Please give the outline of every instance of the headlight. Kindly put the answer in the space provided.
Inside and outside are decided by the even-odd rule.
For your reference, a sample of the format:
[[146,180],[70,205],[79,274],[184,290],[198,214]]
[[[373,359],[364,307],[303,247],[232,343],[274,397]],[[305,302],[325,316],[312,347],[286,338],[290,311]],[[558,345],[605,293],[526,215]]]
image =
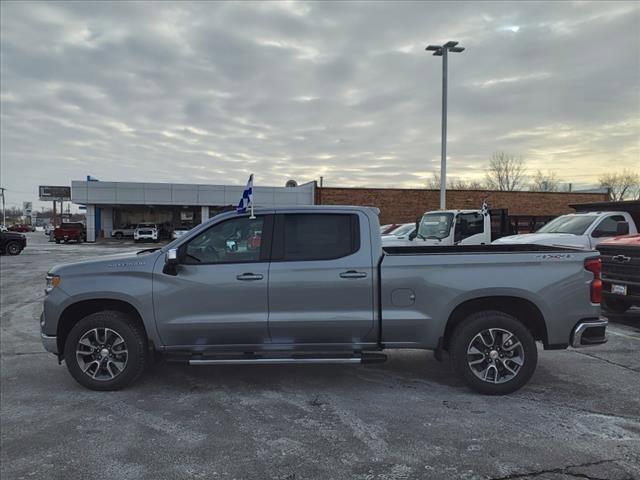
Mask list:
[[46,278],[46,282],[45,293],[47,294],[49,293],[56,287],[60,284],[61,280],[60,276],[56,275],[47,274]]

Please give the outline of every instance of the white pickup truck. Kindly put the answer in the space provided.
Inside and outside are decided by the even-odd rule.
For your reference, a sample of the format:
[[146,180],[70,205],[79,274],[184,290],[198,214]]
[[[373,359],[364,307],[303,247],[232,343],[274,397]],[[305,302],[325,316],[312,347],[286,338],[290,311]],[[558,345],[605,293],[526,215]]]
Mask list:
[[[493,242],[498,245],[519,244],[531,244],[555,246],[562,246],[587,249],[594,249],[603,241],[626,232],[633,234],[638,233],[637,226],[629,213],[620,211],[616,212],[593,212],[569,214],[561,216],[548,223],[534,233],[525,234],[503,237]],[[625,222],[628,227],[624,226]]]
[[384,247],[399,246],[442,246],[465,245],[483,245],[490,244],[492,240],[491,219],[489,213],[484,214],[481,210],[443,210],[426,212],[420,220],[416,231],[407,238],[399,238],[395,236],[383,236],[382,243]]

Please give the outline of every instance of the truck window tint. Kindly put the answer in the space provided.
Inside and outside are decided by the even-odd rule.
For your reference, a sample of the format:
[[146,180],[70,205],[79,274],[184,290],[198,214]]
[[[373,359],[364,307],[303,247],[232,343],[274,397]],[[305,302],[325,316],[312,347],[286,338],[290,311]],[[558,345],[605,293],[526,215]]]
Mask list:
[[318,260],[334,259],[350,255],[359,249],[359,227],[357,215],[341,214],[289,214],[284,216],[284,246],[283,259],[291,261]]
[[428,213],[423,216],[419,225],[418,237],[428,239],[433,238],[442,240],[450,235],[451,227],[453,220],[453,213]]
[[583,235],[585,232],[597,218],[597,215],[579,215],[569,214],[557,218],[548,223],[538,230],[536,233],[564,233],[576,235]]
[[467,213],[463,214],[459,214],[456,220],[455,241],[460,241],[477,234],[480,234],[484,232],[484,215],[477,213]]
[[264,216],[253,219],[246,217],[239,217],[222,222],[211,227],[189,241],[184,247],[181,263],[194,265],[203,264],[256,262],[260,260],[260,251]]
[[625,217],[621,215],[613,215],[615,216],[610,216],[601,221],[601,222],[592,233],[593,236],[612,236],[616,235],[617,231],[617,226],[618,222],[625,222]]

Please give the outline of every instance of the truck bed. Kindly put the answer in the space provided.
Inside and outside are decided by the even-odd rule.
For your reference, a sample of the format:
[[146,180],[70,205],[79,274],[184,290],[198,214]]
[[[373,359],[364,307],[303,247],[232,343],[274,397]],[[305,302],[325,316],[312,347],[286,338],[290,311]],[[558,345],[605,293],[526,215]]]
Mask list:
[[526,253],[549,252],[574,252],[577,250],[581,252],[587,252],[587,250],[578,249],[574,249],[566,247],[529,244],[499,244],[495,245],[492,244],[488,245],[465,245],[443,246],[395,246],[383,247],[384,253],[388,255],[409,255],[432,254],[448,254],[465,253],[469,254],[488,253],[494,254],[501,253]]

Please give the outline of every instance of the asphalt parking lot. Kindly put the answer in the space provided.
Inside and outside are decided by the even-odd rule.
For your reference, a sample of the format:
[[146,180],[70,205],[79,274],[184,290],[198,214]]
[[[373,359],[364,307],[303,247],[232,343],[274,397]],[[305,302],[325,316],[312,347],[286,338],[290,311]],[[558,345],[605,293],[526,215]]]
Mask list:
[[142,478],[147,479],[205,478],[210,479],[521,479],[627,479],[640,478],[640,309],[610,317],[609,343],[592,349],[540,352],[539,366],[529,385],[508,397],[486,397],[474,393],[453,375],[448,365],[438,363],[428,351],[390,351],[388,363],[362,366],[218,366],[198,367],[161,363],[128,390],[109,393],[93,392],[80,387],[41,345],[38,325],[46,271],[54,264],[136,248],[132,242],[72,245],[49,244],[41,232],[27,234],[29,246],[19,257],[1,257],[0,423],[2,479]]

